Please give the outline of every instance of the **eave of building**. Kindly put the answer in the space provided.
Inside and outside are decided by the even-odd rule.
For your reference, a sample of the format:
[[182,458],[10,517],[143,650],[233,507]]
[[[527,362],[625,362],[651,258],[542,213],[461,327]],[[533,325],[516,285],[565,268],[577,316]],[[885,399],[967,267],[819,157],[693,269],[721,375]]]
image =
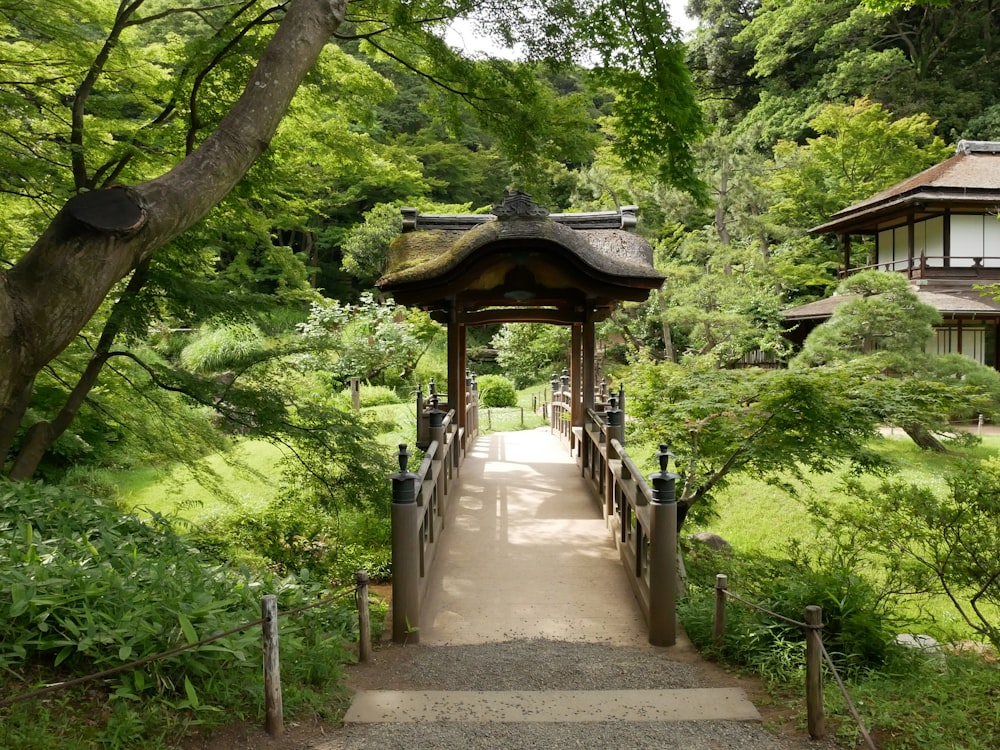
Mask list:
[[905,220],[911,216],[940,214],[946,211],[996,212],[1000,206],[1000,143],[992,142],[959,141],[954,156],[836,213],[826,222],[809,230],[813,234],[839,233],[873,233],[891,222]]
[[665,277],[652,267],[652,248],[639,236],[627,230],[635,226],[634,209],[627,207],[618,211],[550,215],[521,194],[513,194],[493,210],[499,215],[423,215],[404,209],[404,233],[390,245],[389,268],[377,286],[393,295],[397,302],[429,310],[437,317],[472,323],[520,320],[542,322],[575,322],[605,318],[619,300],[642,300],[663,283]]
[[[1000,303],[989,296],[979,294],[973,291],[961,291],[945,292],[917,289],[915,293],[919,301],[935,308],[947,319],[961,318],[965,319],[986,318],[994,320],[1000,316]],[[835,309],[846,302],[861,298],[856,293],[846,295],[835,295],[827,298],[784,310],[781,315],[786,321],[793,322],[812,320],[825,320],[832,316]]]

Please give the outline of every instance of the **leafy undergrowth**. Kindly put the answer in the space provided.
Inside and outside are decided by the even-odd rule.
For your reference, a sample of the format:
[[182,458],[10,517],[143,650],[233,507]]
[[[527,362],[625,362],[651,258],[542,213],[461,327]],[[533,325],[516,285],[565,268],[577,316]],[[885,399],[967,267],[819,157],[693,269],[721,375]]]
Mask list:
[[[204,556],[158,515],[145,522],[109,503],[70,489],[31,483],[1,483],[0,488],[0,667],[5,672],[0,700],[20,695],[34,687],[110,669],[226,631],[236,630],[224,639],[96,681],[0,708],[0,746],[8,749],[167,747],[190,728],[241,719],[257,721],[262,716],[261,631],[256,626],[239,627],[259,619],[261,595],[277,594],[280,611],[292,610],[337,595],[326,584],[303,575],[280,578],[270,573],[221,565]],[[286,713],[334,712],[342,664],[353,658],[349,644],[357,641],[357,620],[350,589],[336,600],[280,620],[282,678]]]
[[[977,654],[959,653],[950,646],[927,654],[896,646],[893,635],[906,624],[862,573],[834,557],[816,562],[791,554],[780,555],[716,553],[700,549],[687,552],[689,583],[686,597],[678,604],[682,623],[690,638],[705,656],[763,677],[775,700],[797,715],[804,728],[804,638],[802,631],[737,603],[728,604],[725,637],[720,648],[712,644],[715,572],[728,570],[730,591],[792,619],[802,620],[805,605],[816,604],[823,606],[824,642],[846,683],[848,692],[879,750],[985,750],[1000,747],[1000,672],[994,651],[980,644]],[[825,705],[829,729],[842,747],[863,747],[861,734],[831,673],[824,676]]]

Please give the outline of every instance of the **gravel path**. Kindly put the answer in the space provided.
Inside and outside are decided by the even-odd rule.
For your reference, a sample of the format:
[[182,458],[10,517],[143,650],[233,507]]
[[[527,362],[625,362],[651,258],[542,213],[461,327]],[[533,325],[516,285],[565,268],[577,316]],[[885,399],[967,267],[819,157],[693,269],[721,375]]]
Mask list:
[[[354,690],[612,690],[743,686],[737,678],[700,660],[688,649],[672,650],[530,639],[478,645],[446,646],[385,646],[376,652],[372,663],[351,668],[349,683]],[[795,750],[832,748],[836,745],[794,737],[778,737],[754,722],[711,721],[693,722],[654,722],[464,723],[444,721],[418,724],[347,724],[314,746],[317,750],[396,749],[430,748],[448,750],[519,748],[574,749],[632,748],[702,750],[725,748],[735,750]]]

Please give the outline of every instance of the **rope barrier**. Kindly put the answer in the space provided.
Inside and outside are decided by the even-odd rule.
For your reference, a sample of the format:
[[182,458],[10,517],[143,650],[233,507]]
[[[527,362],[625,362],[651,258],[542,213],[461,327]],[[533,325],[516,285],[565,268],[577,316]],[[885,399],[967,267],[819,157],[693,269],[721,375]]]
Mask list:
[[[223,632],[214,634],[193,643],[181,645],[165,651],[139,659],[129,663],[88,675],[57,683],[53,683],[23,694],[0,700],[0,708],[50,693],[76,686],[84,683],[109,677],[149,663],[171,657],[227,637],[264,624],[266,620],[261,618],[256,620],[247,622]],[[278,613],[278,618],[299,614],[304,611],[329,604],[350,594],[357,596],[358,585],[337,594],[307,605]]]
[[878,750],[870,736],[860,715],[848,693],[846,688],[834,664],[831,656],[822,642],[820,643],[823,655],[833,675],[844,698],[848,708],[852,716],[855,720],[864,739],[867,745],[870,750]]
[[734,594],[728,589],[722,589],[725,593],[727,597],[731,598],[749,607],[765,613],[774,618],[795,626],[808,630],[821,630],[823,625],[812,625],[789,618],[752,602],[750,602]]
[[[819,640],[821,652],[836,682],[851,715],[855,721],[864,740],[869,750],[877,750],[875,745],[855,705],[852,700],[840,675],[829,653],[821,639]],[[733,593],[727,588],[716,588],[728,598],[738,602],[750,608],[766,614],[776,619],[805,630],[822,631],[823,624],[813,625],[795,620],[768,609],[758,604],[749,601]]]

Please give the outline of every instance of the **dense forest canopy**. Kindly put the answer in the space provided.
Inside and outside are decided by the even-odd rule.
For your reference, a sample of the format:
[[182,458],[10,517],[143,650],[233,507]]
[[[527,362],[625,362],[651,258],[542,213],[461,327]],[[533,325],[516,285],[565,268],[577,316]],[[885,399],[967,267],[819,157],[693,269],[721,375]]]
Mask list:
[[[752,350],[787,355],[779,318],[782,308],[827,294],[836,283],[837,252],[828,241],[805,234],[830,212],[941,159],[956,138],[1000,138],[994,7],[989,3],[695,0],[687,6],[698,27],[683,41],[663,3],[607,3],[338,2],[305,0],[178,6],[156,0],[68,0],[45,12],[35,3],[0,3],[0,275],[0,451],[9,475],[24,477],[134,432],[134,411],[154,382],[208,405],[220,403],[219,389],[250,382],[233,363],[195,372],[179,357],[189,337],[245,326],[228,345],[262,359],[306,345],[296,327],[322,299],[357,303],[378,277],[403,204],[430,210],[483,211],[511,186],[557,211],[636,204],[668,284],[647,303],[620,309],[603,334],[627,355],[672,360],[703,356],[727,367]],[[445,41],[449,22],[460,16],[498,45],[518,45],[521,60],[493,59],[452,49]]]

